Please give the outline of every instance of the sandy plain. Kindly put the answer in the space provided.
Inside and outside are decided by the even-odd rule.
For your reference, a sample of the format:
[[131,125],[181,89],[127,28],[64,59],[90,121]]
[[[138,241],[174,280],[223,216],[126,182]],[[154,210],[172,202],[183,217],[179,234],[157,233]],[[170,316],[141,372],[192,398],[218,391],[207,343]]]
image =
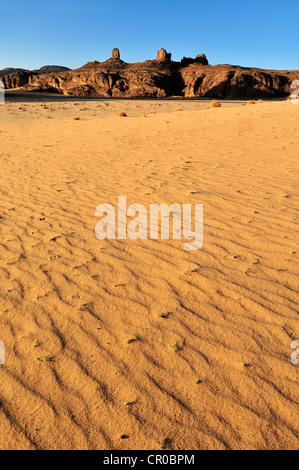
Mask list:
[[[287,101],[258,103],[242,107],[239,103],[223,103],[221,108],[210,109],[208,102],[196,101],[82,100],[32,102],[20,99],[0,106],[0,339],[5,345],[5,365],[0,365],[0,449],[299,449],[298,386],[299,367],[291,364],[291,343],[299,338],[298,311],[299,107]],[[188,252],[179,240],[98,240],[95,236],[95,207],[104,202],[116,205],[118,195],[126,195],[129,203],[199,203],[204,205],[204,245],[200,251]],[[124,111],[128,117],[118,117]]]

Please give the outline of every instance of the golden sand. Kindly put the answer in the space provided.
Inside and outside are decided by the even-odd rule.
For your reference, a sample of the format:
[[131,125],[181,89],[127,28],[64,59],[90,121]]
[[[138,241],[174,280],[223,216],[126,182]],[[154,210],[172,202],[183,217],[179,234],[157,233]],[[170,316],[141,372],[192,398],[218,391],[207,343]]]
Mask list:
[[[217,109],[209,109],[209,103],[180,102],[181,112],[175,112],[178,106],[175,102],[134,101],[89,102],[79,103],[8,103],[0,107],[0,158],[1,178],[0,201],[0,340],[5,343],[6,365],[0,365],[0,449],[298,449],[298,367],[291,364],[291,342],[299,338],[298,315],[298,285],[299,107],[289,102],[263,103],[249,107],[228,103]],[[116,205],[118,195],[126,195],[129,203],[202,203],[204,207],[204,245],[201,251],[187,252],[181,241],[130,240],[98,241],[95,236],[95,208],[104,201]],[[126,112],[126,119],[118,118],[120,112]]]

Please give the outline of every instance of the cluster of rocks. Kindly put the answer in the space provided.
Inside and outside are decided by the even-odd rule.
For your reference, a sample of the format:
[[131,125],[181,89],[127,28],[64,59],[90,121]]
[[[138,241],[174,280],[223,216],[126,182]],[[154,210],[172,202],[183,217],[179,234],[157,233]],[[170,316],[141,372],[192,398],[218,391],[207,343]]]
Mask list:
[[[194,58],[196,59],[191,58],[187,58],[185,57],[181,60],[181,64],[184,65],[189,65],[193,63],[196,63],[202,65],[209,65],[208,61],[205,54],[199,54]],[[157,53],[156,60],[160,62],[169,61],[171,61],[172,57],[172,54],[167,52],[164,48],[161,48]],[[120,53],[119,49],[115,48],[112,50],[112,54],[111,59],[116,59],[120,60]]]
[[210,66],[205,54],[198,54],[194,59],[185,57],[179,62],[172,61],[172,55],[164,49],[160,49],[157,54],[156,60],[150,60],[140,63],[130,64],[121,60],[119,49],[115,48],[112,52],[112,57],[104,62],[93,61],[76,70],[52,70],[28,71],[20,70],[1,77],[7,89],[21,87],[25,90],[32,91],[55,92],[60,94],[80,96],[127,97],[162,97],[179,96],[189,98],[197,97],[208,98],[238,99],[275,98],[284,97],[290,95],[290,83],[298,77],[298,71],[273,71],[227,65]]

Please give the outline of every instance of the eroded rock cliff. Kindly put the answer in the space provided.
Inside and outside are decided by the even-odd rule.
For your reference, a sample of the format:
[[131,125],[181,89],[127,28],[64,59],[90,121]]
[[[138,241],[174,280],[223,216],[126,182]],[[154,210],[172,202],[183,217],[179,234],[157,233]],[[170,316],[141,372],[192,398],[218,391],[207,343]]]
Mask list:
[[127,63],[121,60],[119,50],[114,48],[111,58],[101,63],[97,61],[91,62],[76,70],[47,73],[20,71],[1,77],[6,88],[22,88],[29,91],[53,92],[67,95],[86,96],[121,97],[161,97],[180,96],[188,98],[198,97],[209,98],[237,99],[258,98],[275,98],[284,97],[290,94],[290,85],[293,80],[298,79],[299,71],[283,71],[265,70],[228,65],[222,65],[210,66],[205,54],[199,54],[195,59],[189,58],[183,58],[181,62],[171,62],[171,54],[167,53],[165,49],[158,51],[157,60],[150,60],[140,63]]

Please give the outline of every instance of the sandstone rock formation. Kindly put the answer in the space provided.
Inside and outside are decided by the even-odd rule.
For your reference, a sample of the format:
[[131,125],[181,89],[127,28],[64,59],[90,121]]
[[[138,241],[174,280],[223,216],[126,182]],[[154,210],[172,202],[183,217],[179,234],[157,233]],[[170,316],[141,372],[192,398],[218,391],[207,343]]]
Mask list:
[[23,69],[21,68],[8,68],[1,70],[0,71],[0,77],[7,75],[8,75],[19,72],[23,72],[39,74],[45,73],[69,71],[70,69],[66,67],[60,66],[47,65],[32,71]]
[[195,59],[189,58],[184,57],[181,61],[182,66],[187,66],[191,64],[195,63],[203,65],[209,65],[209,63],[207,59],[205,54],[198,54]]
[[118,59],[119,61],[120,57],[120,53],[119,49],[115,48],[112,50],[112,54],[111,58],[114,59]]
[[161,48],[157,53],[157,61],[162,61],[171,60],[172,53],[167,53],[167,51],[165,49]]
[[179,96],[187,98],[249,99],[268,98],[281,98],[290,95],[290,83],[298,77],[299,71],[283,71],[265,70],[227,65],[209,66],[206,56],[202,54],[198,55],[195,59],[185,58],[180,62],[174,62],[170,60],[171,55],[163,49],[158,52],[157,60],[150,60],[140,63],[128,64],[119,59],[119,51],[112,54],[112,58],[101,63],[97,61],[91,62],[76,70],[40,74],[28,71],[21,71],[6,75],[2,79],[6,88],[20,88],[29,91],[53,92],[66,95],[83,96],[124,97],[164,97]]
[[0,77],[11,74],[15,73],[19,71],[23,71],[25,69],[17,68],[6,68],[1,70],[0,71]]
[[198,54],[195,59],[195,62],[200,64],[203,65],[209,65],[209,63],[205,54]]
[[60,72],[69,71],[70,69],[66,67],[53,65],[47,65],[45,66],[44,66],[39,69],[33,71],[33,72],[38,74],[49,73],[55,73]]
[[19,88],[24,86],[28,84],[30,77],[35,74],[34,73],[29,71],[22,70],[20,71],[14,72],[14,73],[3,76],[2,79],[6,89],[15,88]]

